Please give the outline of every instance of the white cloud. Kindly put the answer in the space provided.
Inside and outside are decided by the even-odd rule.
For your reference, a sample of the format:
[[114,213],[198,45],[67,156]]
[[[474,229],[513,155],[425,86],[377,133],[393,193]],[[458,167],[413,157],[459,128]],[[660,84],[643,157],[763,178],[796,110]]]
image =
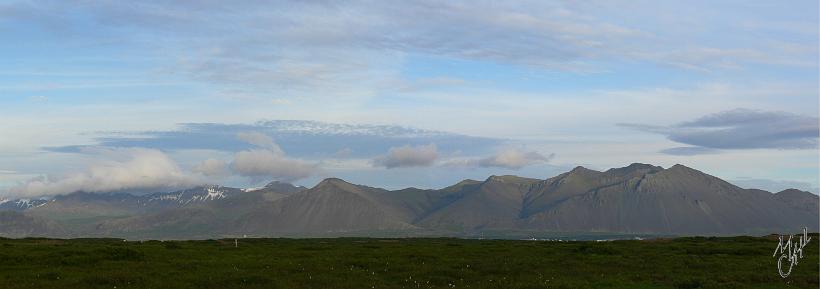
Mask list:
[[275,143],[273,139],[267,135],[257,132],[239,132],[237,135],[238,138],[250,144],[264,148],[272,151],[278,154],[284,154],[282,150],[279,145]]
[[500,167],[512,169],[519,169],[526,166],[542,163],[546,163],[554,157],[554,153],[546,156],[534,151],[525,151],[518,149],[505,149],[493,156],[481,159],[478,161],[478,165],[482,167]]
[[284,154],[281,154],[274,151],[259,149],[238,152],[231,166],[234,171],[243,176],[250,177],[255,179],[270,178],[277,180],[290,182],[308,177],[314,174],[318,169],[316,166],[299,160],[287,158]]
[[545,156],[537,151],[528,151],[518,148],[507,148],[499,151],[494,155],[482,158],[453,159],[448,161],[443,164],[444,166],[463,167],[497,167],[517,170],[527,166],[549,162],[554,157],[555,153]]
[[433,165],[438,157],[438,152],[435,144],[430,144],[426,145],[413,146],[407,145],[399,147],[394,147],[390,148],[387,154],[376,158],[373,161],[373,165],[388,168],[388,169],[402,167],[424,167]]
[[108,158],[114,160],[99,161],[91,165],[84,171],[67,173],[57,176],[39,177],[9,189],[10,195],[31,197],[37,196],[66,194],[79,191],[92,192],[105,192],[147,190],[161,190],[187,187],[198,184],[200,180],[182,170],[175,162],[159,150],[131,148],[133,149],[101,149],[98,153],[101,158]]
[[240,139],[261,148],[238,152],[235,157],[231,165],[232,170],[242,176],[249,177],[255,180],[268,180],[271,178],[275,180],[290,182],[309,177],[318,171],[317,165],[312,164],[296,159],[288,158],[285,153],[273,139],[267,135],[257,132],[241,132],[237,134]]
[[217,159],[208,159],[198,164],[192,168],[193,172],[201,174],[205,176],[215,177],[224,176],[228,174],[227,169],[227,164],[225,161]]
[[[144,85],[157,85],[154,72],[180,80],[182,89],[200,89],[187,78],[206,82],[216,96],[246,94],[259,101],[214,101],[208,96],[150,101],[114,101],[40,105],[44,110],[17,109],[13,102],[4,105],[4,126],[0,124],[0,164],[29,174],[45,172],[56,167],[55,155],[25,158],[25,154],[43,145],[94,143],[93,135],[79,132],[135,130],[164,131],[174,122],[197,121],[237,123],[267,117],[367,123],[384,122],[448,130],[483,136],[561,141],[541,150],[555,151],[573,161],[605,165],[616,160],[629,162],[645,157],[668,162],[670,155],[646,155],[650,151],[629,148],[630,155],[623,154],[627,146],[658,149],[680,146],[660,136],[611,127],[612,122],[663,124],[680,122],[696,115],[738,107],[775,109],[817,116],[816,79],[804,71],[748,64],[780,62],[817,66],[817,21],[791,12],[807,11],[805,3],[753,9],[742,3],[689,2],[678,4],[668,2],[538,1],[509,3],[412,1],[397,3],[368,1],[279,3],[280,9],[258,9],[259,3],[141,1],[135,5],[95,1],[67,4],[60,1],[5,4],[12,27],[62,29],[72,36],[72,43],[95,44],[101,32],[130,49],[126,61],[153,59]],[[213,149],[221,145],[232,154],[249,146],[209,139],[216,133],[177,139],[169,132],[167,140],[144,134],[126,141],[172,151],[163,145]],[[312,157],[311,151],[335,152],[341,147],[323,148],[318,140],[302,146],[271,133],[291,156]],[[704,79],[740,83],[729,89],[688,89]],[[353,156],[371,158],[403,143],[387,143],[370,150],[356,147]],[[121,79],[141,72],[127,69],[107,72],[111,85],[132,84]],[[552,69],[581,66],[608,72],[596,75],[565,74]],[[675,68],[655,69],[654,63],[707,70],[729,68],[706,76],[688,70],[667,72]],[[783,153],[767,151],[753,157],[756,167],[783,166],[789,162],[768,160],[764,154]],[[797,37],[783,31],[766,32],[784,23],[806,32]],[[417,66],[448,68],[421,71],[407,80],[401,71]],[[392,97],[393,90],[368,100],[369,92],[387,87],[409,95]],[[776,81],[794,81],[785,92],[766,91]],[[57,88],[89,84],[76,76],[67,83],[55,78]],[[439,151],[453,151],[445,141],[417,140],[413,143],[437,143]],[[538,69],[510,70],[507,64],[546,67],[542,74]],[[475,66],[488,68],[487,77],[472,78]],[[116,111],[101,122],[97,112],[101,110]],[[21,97],[42,93],[42,89],[29,92],[19,88]],[[666,151],[679,154],[699,151],[690,148]],[[69,7],[81,16],[56,13]],[[78,58],[90,56],[78,50],[69,50]],[[62,47],[61,42],[47,37],[43,41]],[[683,72],[682,81],[665,82]],[[142,121],[133,118],[150,113],[153,117]],[[87,23],[99,23],[97,29],[84,29]],[[628,74],[623,85],[610,85]],[[279,99],[292,101],[291,105],[277,105]],[[102,99],[106,91],[100,92],[90,99]],[[463,76],[469,85],[459,84],[457,78]],[[391,86],[408,81],[411,87]],[[723,166],[741,167],[731,160]],[[219,136],[235,137],[236,130]],[[734,25],[755,25],[738,30]],[[500,64],[497,70],[485,62]]]

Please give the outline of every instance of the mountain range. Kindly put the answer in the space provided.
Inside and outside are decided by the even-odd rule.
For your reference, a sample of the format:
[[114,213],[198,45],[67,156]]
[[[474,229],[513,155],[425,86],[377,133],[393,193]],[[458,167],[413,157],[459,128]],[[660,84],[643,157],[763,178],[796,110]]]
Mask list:
[[599,171],[578,167],[568,172],[546,179],[536,179],[513,176],[491,176],[484,181],[466,180],[442,189],[416,189],[388,190],[349,183],[338,178],[328,178],[310,189],[276,181],[257,189],[242,189],[211,185],[173,192],[138,195],[123,193],[92,193],[78,192],[46,199],[0,200],[0,236],[13,237],[36,236],[61,237],[117,237],[147,239],[194,239],[239,236],[266,237],[289,236],[478,236],[525,236],[557,234],[568,236],[589,234],[610,235],[758,235],[799,231],[803,226],[817,232],[820,227],[820,200],[816,194],[792,189],[776,193],[753,189],[743,189],[706,173],[681,165],[668,168],[636,163],[625,167]]

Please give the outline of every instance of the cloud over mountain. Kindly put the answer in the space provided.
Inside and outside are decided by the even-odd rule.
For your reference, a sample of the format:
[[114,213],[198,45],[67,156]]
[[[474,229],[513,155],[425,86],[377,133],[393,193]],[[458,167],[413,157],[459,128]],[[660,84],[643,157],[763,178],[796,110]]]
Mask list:
[[478,165],[482,167],[499,167],[513,169],[519,169],[526,166],[541,163],[545,163],[551,160],[555,155],[554,153],[546,156],[534,151],[525,151],[518,149],[505,149],[492,156],[478,160]]
[[207,159],[192,168],[193,172],[201,174],[205,176],[213,177],[216,176],[224,176],[228,174],[227,168],[227,164],[225,161],[217,159]]
[[273,139],[266,135],[256,132],[241,132],[236,135],[242,140],[259,147],[258,149],[247,150],[236,153],[231,165],[232,170],[242,176],[250,177],[255,179],[266,180],[271,178],[278,180],[290,182],[311,176],[318,170],[318,166],[303,161],[287,157],[285,153]]
[[96,152],[100,159],[108,159],[91,164],[84,171],[70,172],[57,176],[42,176],[11,188],[8,193],[17,196],[36,196],[65,194],[79,191],[90,192],[107,192],[126,191],[171,189],[188,187],[200,183],[199,179],[184,171],[170,158],[160,151],[151,149],[103,149]]
[[498,151],[494,154],[486,157],[480,158],[452,159],[443,164],[444,166],[461,167],[483,167],[487,168],[491,167],[502,168],[517,170],[527,166],[546,163],[550,161],[555,156],[554,152],[546,156],[536,151],[529,151],[519,148],[505,148]]
[[317,171],[317,166],[299,160],[287,158],[287,157],[269,150],[254,149],[237,153],[230,167],[240,175],[255,178],[267,179],[272,178],[276,180],[287,181],[293,181],[308,177]]

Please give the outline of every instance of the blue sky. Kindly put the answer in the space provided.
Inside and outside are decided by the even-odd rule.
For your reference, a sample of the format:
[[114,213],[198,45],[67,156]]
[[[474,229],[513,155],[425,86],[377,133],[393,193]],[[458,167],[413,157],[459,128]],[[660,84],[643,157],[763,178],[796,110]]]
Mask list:
[[465,178],[483,179],[492,174],[514,174],[545,179],[578,165],[600,170],[640,161],[667,167],[679,162],[741,185],[777,190],[792,186],[815,191],[818,186],[818,1],[531,1],[339,1],[174,1],[1,1],[0,12],[0,195],[54,195],[74,191],[163,190],[203,183],[221,183],[245,187],[276,179],[310,186],[329,175],[380,187],[441,187]]

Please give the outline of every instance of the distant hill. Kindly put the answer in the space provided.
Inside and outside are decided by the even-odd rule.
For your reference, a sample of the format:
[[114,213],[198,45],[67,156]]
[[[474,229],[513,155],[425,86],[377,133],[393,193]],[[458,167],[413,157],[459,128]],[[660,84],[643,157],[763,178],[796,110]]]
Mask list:
[[544,180],[509,176],[492,176],[483,181],[466,180],[442,189],[430,190],[411,188],[393,191],[353,184],[334,178],[327,179],[309,189],[275,181],[259,189],[247,190],[218,186],[204,186],[176,192],[137,196],[121,193],[104,194],[76,193],[45,200],[8,200],[0,204],[0,236],[44,236],[73,237],[102,236],[136,238],[171,238],[180,239],[234,236],[300,236],[369,235],[373,234],[403,236],[431,235],[452,236],[478,236],[486,232],[515,234],[552,233],[579,234],[694,235],[760,235],[798,231],[805,226],[811,231],[819,231],[820,203],[817,195],[793,189],[775,193],[753,189],[743,189],[718,178],[682,165],[666,168],[644,164],[634,164],[601,172],[581,167]]
[[68,232],[64,228],[53,221],[37,217],[27,215],[17,211],[8,210],[6,211],[0,211],[0,236],[7,237],[51,236],[57,237],[61,236],[67,236]]

